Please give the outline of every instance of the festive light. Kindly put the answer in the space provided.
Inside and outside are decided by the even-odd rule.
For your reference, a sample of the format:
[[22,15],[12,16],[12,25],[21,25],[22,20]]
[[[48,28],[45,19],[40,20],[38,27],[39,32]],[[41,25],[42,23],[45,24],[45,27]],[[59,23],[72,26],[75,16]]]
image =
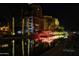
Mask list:
[[[44,31],[35,35],[35,41],[38,42],[46,43],[51,44],[49,43],[54,42],[55,39],[63,38],[67,38],[68,34],[67,32],[56,32],[48,31]],[[64,36],[64,34],[65,34],[65,35]]]

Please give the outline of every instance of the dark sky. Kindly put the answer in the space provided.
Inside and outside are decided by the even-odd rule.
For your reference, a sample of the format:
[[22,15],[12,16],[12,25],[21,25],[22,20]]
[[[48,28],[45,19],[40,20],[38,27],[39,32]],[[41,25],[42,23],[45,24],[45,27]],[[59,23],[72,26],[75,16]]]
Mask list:
[[[67,4],[62,3],[64,4],[58,3],[60,4],[53,3],[49,3],[51,4],[43,3],[45,4],[40,4],[43,10],[43,14],[46,15],[48,15],[58,18],[61,24],[63,24],[63,25],[66,29],[73,30],[79,30],[79,4],[71,4],[73,3],[69,4],[65,3]],[[21,8],[22,9],[26,10],[29,9],[28,5],[26,4],[0,4],[0,20],[4,19],[8,19],[8,21],[10,17],[15,16],[15,17],[20,16],[22,15],[21,11],[22,12]]]

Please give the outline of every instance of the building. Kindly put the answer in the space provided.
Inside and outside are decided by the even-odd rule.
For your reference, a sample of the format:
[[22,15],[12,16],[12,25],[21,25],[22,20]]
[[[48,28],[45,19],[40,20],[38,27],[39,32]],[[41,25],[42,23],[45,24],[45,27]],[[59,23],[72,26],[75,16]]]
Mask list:
[[1,35],[5,35],[8,34],[9,35],[11,31],[9,23],[8,24],[1,27],[0,28],[0,33]]
[[57,28],[59,27],[59,23],[58,19],[51,16],[43,16],[42,9],[40,5],[38,4],[32,4],[31,6],[33,10],[33,19],[35,32],[42,31],[50,30],[53,31]]

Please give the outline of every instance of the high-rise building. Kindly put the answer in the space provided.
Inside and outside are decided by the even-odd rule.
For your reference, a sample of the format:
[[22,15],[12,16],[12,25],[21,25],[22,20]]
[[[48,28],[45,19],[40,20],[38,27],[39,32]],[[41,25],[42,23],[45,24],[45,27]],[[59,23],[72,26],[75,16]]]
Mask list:
[[32,4],[31,6],[33,14],[33,19],[35,32],[43,30],[44,26],[43,28],[44,25],[43,22],[44,22],[42,13],[42,9],[40,5],[38,4]]
[[34,18],[35,17],[42,17],[43,16],[42,11],[42,9],[40,5],[38,4],[32,4],[31,6]]
[[34,27],[35,31],[39,31],[48,30],[54,31],[55,29],[59,27],[59,23],[58,19],[51,16],[46,16],[44,15],[43,17],[42,9],[40,5],[38,4],[32,4],[31,6],[33,10],[33,17]]

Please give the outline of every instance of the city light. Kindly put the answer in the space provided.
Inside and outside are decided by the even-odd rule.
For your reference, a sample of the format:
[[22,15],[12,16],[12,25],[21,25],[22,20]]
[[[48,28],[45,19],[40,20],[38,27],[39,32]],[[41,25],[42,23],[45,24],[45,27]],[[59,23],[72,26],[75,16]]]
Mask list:
[[58,35],[60,36],[55,36],[44,38],[41,37],[40,39],[42,40],[42,43],[48,43],[49,44],[55,40],[60,38],[64,38],[64,36],[62,35]]
[[[1,54],[6,54],[4,52],[8,52],[8,54],[7,55],[13,55],[14,56],[16,55],[16,56],[19,56],[19,55],[26,56],[27,55],[27,56],[30,56],[30,55],[42,55],[42,53],[45,53],[46,52],[48,53],[48,50],[50,50],[50,52],[52,52],[52,53],[49,53],[49,54],[52,54],[53,53],[54,56],[56,53],[58,54],[63,52],[61,52],[63,50],[64,52],[69,52],[70,50],[68,50],[66,49],[64,50],[64,48],[67,48],[65,46],[69,45],[68,48],[72,47],[71,50],[73,47],[76,47],[75,45],[77,44],[78,45],[79,42],[78,41],[79,41],[78,39],[79,39],[78,36],[79,36],[79,32],[75,30],[72,29],[72,27],[70,27],[65,23],[66,21],[64,21],[65,19],[64,19],[67,16],[69,19],[72,19],[72,18],[69,18],[69,15],[67,15],[67,13],[65,12],[66,14],[63,13],[62,14],[60,10],[66,9],[68,5],[67,6],[65,6],[66,8],[65,9],[63,4],[63,9],[57,9],[57,8],[60,8],[59,5],[57,6],[57,3],[56,6],[54,5],[54,7],[53,8],[51,8],[52,10],[51,10],[48,12],[48,8],[50,9],[49,7],[50,7],[50,5],[52,5],[51,7],[53,6],[51,3],[49,6],[46,5],[46,6],[41,6],[41,4],[32,4],[32,3],[29,3],[24,5],[24,4],[21,5],[21,4],[18,5],[18,4],[14,4],[14,6],[13,5],[10,5],[10,8],[9,8],[9,5],[5,6],[7,8],[7,6],[9,11],[8,13],[4,14],[4,16],[0,17],[0,52]],[[69,23],[69,25],[73,25],[71,24],[72,23],[67,20],[67,22]],[[48,8],[45,8],[44,10],[41,9],[47,6]],[[44,12],[46,10],[47,12]],[[3,13],[6,13],[3,11]],[[59,12],[59,13],[56,13],[56,12]],[[6,35],[3,35],[3,34],[6,34]],[[77,41],[77,43],[74,42]],[[54,10],[55,8],[56,10]],[[56,52],[54,52],[55,50]],[[73,51],[71,51],[72,53]],[[1,7],[2,8],[3,6]],[[56,11],[56,12],[53,11]],[[69,13],[70,11],[68,13],[71,14]],[[10,14],[7,14],[10,13]],[[4,8],[3,9],[4,10]],[[68,9],[68,10],[70,10]],[[5,15],[7,15],[5,16]],[[64,16],[66,16],[64,17]],[[5,19],[5,18],[7,18]],[[3,19],[1,20],[1,19]],[[5,20],[7,20],[5,21]],[[74,51],[75,52],[75,50]],[[61,5],[62,6],[62,5]],[[57,7],[56,7],[57,6]],[[61,7],[62,8],[62,7]],[[69,7],[68,7],[69,8]],[[75,10],[75,9],[74,9]],[[57,11],[56,11],[57,10]],[[59,11],[58,11],[59,10]],[[60,12],[59,12],[60,11]],[[64,12],[64,11],[63,11]],[[2,15],[2,14],[1,14]],[[9,15],[9,16],[8,15]],[[71,15],[70,15],[71,16]],[[8,16],[8,17],[7,16]],[[66,18],[67,19],[67,18]],[[63,19],[63,20],[62,19]],[[63,22],[62,22],[63,21]],[[74,23],[74,22],[73,22]],[[65,25],[66,24],[66,25]],[[75,27],[75,26],[74,26]],[[70,28],[70,29],[69,29]],[[79,47],[79,46],[78,46]],[[58,50],[59,49],[59,50]],[[60,50],[61,50],[61,51]],[[66,51],[67,50],[67,51]],[[60,51],[60,52],[59,52]],[[54,53],[53,52],[54,52]]]
[[8,44],[4,44],[0,46],[1,47],[3,48],[8,47]]
[[21,31],[17,31],[18,35],[19,34],[23,33]]
[[59,23],[59,22],[57,18],[55,20],[55,25],[57,25],[58,27]]
[[15,35],[15,20],[13,16],[12,21],[12,35]]
[[36,42],[48,43],[49,44],[55,40],[55,39],[64,38],[68,38],[68,36],[67,32],[58,32],[46,31],[41,32],[43,33],[36,34],[35,39]]
[[[22,39],[22,53],[24,57],[24,36]],[[22,35],[24,35],[24,23],[25,23],[23,18],[22,21]]]

